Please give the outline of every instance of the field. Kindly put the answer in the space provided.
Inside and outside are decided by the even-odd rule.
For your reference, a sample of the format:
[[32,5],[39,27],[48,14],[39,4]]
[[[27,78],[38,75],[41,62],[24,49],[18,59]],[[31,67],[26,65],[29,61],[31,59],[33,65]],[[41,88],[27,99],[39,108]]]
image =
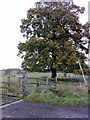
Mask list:
[[[40,78],[45,77],[50,78],[51,76],[51,72],[30,72],[28,73],[27,73],[29,77],[34,78]],[[78,79],[82,80],[83,79],[82,75],[76,75],[71,73],[67,73],[65,77],[64,73],[58,72],[57,73],[57,77],[61,79],[63,78],[67,79],[65,78],[72,78],[70,79],[74,78],[72,79]],[[13,71],[9,74],[12,76],[17,78],[18,76],[16,71]],[[5,71],[0,71],[0,81],[2,77],[5,77],[4,72]],[[86,77],[87,80],[88,78],[88,76],[84,76]],[[22,75],[22,74],[21,73],[21,75]]]

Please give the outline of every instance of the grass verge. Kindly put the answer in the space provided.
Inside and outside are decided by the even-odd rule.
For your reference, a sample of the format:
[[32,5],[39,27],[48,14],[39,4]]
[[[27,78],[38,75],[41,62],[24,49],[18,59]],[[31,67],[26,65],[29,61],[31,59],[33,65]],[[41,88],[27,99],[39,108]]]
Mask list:
[[54,92],[49,92],[47,93],[43,92],[41,93],[31,93],[25,98],[24,99],[28,101],[35,102],[44,103],[58,105],[72,106],[76,106],[87,107],[88,105],[88,95],[84,94],[83,93],[78,96],[79,95],[74,95],[67,92],[62,93],[61,95],[53,93]]

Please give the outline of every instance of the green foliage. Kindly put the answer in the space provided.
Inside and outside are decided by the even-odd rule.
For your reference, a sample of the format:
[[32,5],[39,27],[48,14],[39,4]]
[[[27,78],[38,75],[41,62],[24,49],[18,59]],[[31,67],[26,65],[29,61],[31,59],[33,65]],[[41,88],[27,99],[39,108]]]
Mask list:
[[25,99],[25,100],[33,102],[38,102],[42,103],[53,104],[58,105],[56,104],[60,105],[64,105],[68,106],[66,105],[73,106],[87,106],[88,104],[88,96],[84,94],[82,96],[82,94],[78,96],[78,95],[71,94],[67,92],[65,92],[59,95],[60,94],[55,94],[51,92],[46,93],[44,92],[40,93],[30,93]]
[[55,73],[57,69],[64,71],[73,71],[76,67],[77,66],[76,64],[79,57],[81,59],[83,64],[85,64],[85,62],[84,60],[86,59],[85,55],[80,52],[79,49],[83,50],[85,49],[86,50],[84,46],[87,42],[86,39],[83,38],[86,37],[86,33],[85,35],[86,30],[80,22],[79,24],[79,14],[84,12],[84,11],[83,7],[81,7],[77,6],[72,3],[67,5],[66,3],[64,4],[58,3],[58,4],[54,2],[55,3],[48,3],[43,6],[37,6],[36,8],[32,8],[27,11],[27,18],[21,20],[22,24],[20,27],[21,29],[21,33],[23,33],[23,36],[27,39],[24,43],[20,42],[18,45],[19,53],[18,55],[23,59],[22,66],[23,69],[26,69],[30,71],[42,71],[51,70],[54,78],[56,75]]
[[[88,67],[83,67],[83,71],[85,75],[90,75],[90,73]],[[76,74],[82,74],[80,69],[75,69],[74,72]]]

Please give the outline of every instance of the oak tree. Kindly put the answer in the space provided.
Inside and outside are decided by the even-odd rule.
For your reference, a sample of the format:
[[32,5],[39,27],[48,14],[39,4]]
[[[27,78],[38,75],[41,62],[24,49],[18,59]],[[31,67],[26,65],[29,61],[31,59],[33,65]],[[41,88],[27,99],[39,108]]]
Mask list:
[[21,32],[26,39],[26,41],[24,42],[20,42],[18,45],[19,53],[18,55],[23,59],[22,66],[23,69],[26,69],[30,71],[40,71],[51,70],[52,74],[52,76],[50,77],[55,78],[57,75],[57,70],[60,69],[63,71],[67,70],[71,67],[69,66],[75,66],[78,60],[78,57],[80,60],[82,56],[83,59],[81,60],[84,62],[86,58],[84,53],[81,52],[83,51],[87,52],[88,49],[86,48],[85,44],[87,44],[87,41],[85,37],[85,29],[79,20],[79,15],[84,13],[84,7],[81,7],[76,5],[72,2],[73,3],[49,2],[45,2],[42,4],[41,2],[37,2],[35,8],[30,8],[27,12],[27,18],[21,20],[21,24],[22,23],[20,27],[21,28]]

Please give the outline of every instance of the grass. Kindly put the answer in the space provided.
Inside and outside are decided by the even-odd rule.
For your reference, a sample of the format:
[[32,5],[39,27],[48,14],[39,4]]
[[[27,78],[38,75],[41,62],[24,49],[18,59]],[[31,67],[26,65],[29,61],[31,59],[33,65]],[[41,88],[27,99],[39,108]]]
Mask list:
[[78,94],[78,95],[82,93],[82,92],[86,94],[88,93],[88,87],[87,89],[84,83],[76,83],[68,82],[70,83],[63,82],[59,82],[61,83],[57,84],[57,89],[59,93],[60,93],[68,91],[70,93],[74,94]]
[[83,107],[88,106],[88,99],[87,95],[80,94],[82,95],[79,96],[75,95],[65,92],[61,95],[56,94],[52,92],[48,92],[48,93],[43,92],[41,93],[31,93],[25,98],[24,99],[28,101],[35,102],[44,103],[56,105],[60,105],[71,106],[82,106]]
[[56,89],[46,93],[45,92],[39,93],[29,93],[29,95],[24,99],[32,102],[37,102],[51,104],[65,105],[68,106],[81,106],[83,107],[88,106],[88,90],[83,83],[71,83],[67,82],[69,83],[63,82],[59,82],[61,83],[57,84],[57,88]]
[[[28,72],[28,77],[33,78],[51,78],[51,72]],[[67,81],[68,83],[68,78],[70,80],[71,79],[75,80],[74,81],[78,79],[81,80],[82,78],[82,76],[80,75],[76,75],[68,73],[67,74],[65,78],[64,73],[62,73],[58,72],[57,75],[57,76],[61,81],[63,79]],[[18,75],[17,74],[12,72],[10,76],[13,76],[11,77],[13,81],[17,81],[18,79]],[[6,82],[7,78],[7,74],[6,77],[3,72],[0,71],[0,81],[2,78],[3,82],[5,80]],[[20,76],[22,76],[21,74]]]

